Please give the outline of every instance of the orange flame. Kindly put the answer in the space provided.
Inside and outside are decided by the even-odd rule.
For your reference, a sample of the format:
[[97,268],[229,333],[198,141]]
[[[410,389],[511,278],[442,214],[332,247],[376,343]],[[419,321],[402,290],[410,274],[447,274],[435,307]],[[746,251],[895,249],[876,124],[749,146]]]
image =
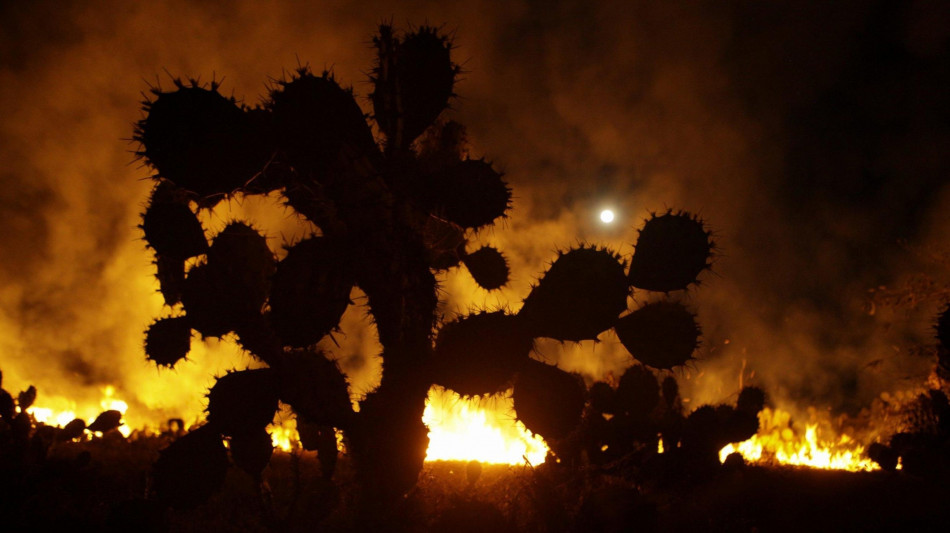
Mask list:
[[541,437],[533,434],[525,428],[524,424],[514,419],[511,392],[484,398],[463,398],[453,391],[435,386],[430,389],[422,421],[429,427],[429,445],[425,461],[452,460],[468,461],[473,460],[487,463],[519,465],[524,464],[536,465],[544,463],[548,448]]
[[[92,422],[101,412],[108,410],[117,410],[124,415],[128,409],[128,405],[125,401],[115,398],[115,387],[110,385],[101,388],[102,398],[98,407],[87,405],[80,408],[74,401],[57,398],[48,399],[47,407],[34,405],[26,410],[37,422],[60,427],[64,426],[76,418],[82,418],[87,424]],[[128,437],[133,430],[126,423],[117,428],[122,435]]]
[[814,468],[856,471],[868,471],[880,469],[877,464],[864,456],[864,447],[859,444],[846,434],[830,439],[821,437],[818,423],[807,424],[803,435],[795,431],[790,424],[791,414],[785,411],[766,408],[759,414],[760,432],[747,441],[726,445],[720,452],[720,461],[724,462],[731,453],[738,452],[747,462],[765,464],[779,464],[805,466]]

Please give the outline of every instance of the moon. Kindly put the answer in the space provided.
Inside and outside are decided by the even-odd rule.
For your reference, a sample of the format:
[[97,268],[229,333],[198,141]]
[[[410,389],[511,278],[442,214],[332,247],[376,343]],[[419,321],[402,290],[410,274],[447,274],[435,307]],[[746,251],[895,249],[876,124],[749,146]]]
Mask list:
[[615,217],[614,212],[610,209],[603,209],[600,214],[600,219],[603,223],[608,224],[612,223]]

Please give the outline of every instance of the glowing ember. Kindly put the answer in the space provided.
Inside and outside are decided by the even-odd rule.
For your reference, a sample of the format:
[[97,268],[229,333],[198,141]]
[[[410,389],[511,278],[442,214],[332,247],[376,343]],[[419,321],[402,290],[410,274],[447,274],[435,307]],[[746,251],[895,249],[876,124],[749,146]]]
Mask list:
[[864,448],[845,434],[836,439],[826,441],[819,436],[818,424],[807,424],[804,435],[798,434],[789,426],[790,414],[780,410],[773,411],[767,408],[759,414],[760,424],[759,433],[746,441],[725,446],[720,452],[720,461],[724,462],[728,455],[737,451],[749,463],[765,463],[806,466],[814,468],[856,471],[868,471],[880,469],[878,465],[864,456]]
[[539,465],[544,462],[548,449],[542,438],[529,432],[522,423],[515,420],[510,392],[486,398],[464,399],[454,392],[438,387],[431,387],[422,420],[429,428],[430,441],[426,461],[448,460],[477,461],[486,463]]

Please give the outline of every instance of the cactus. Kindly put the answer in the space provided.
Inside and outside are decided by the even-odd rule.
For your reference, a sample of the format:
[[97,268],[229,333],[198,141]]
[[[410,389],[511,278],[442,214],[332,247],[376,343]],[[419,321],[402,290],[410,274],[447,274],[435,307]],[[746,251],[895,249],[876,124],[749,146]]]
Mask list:
[[587,339],[596,339],[599,334],[613,327],[618,317],[627,307],[627,296],[630,291],[624,272],[626,266],[621,258],[607,249],[582,246],[559,254],[557,258],[525,300],[519,314],[525,320],[534,336],[576,341]]
[[146,357],[158,365],[172,368],[179,361],[185,358],[190,350],[191,326],[188,317],[171,317],[158,320],[151,325],[146,332],[145,349]]
[[239,107],[233,98],[226,98],[217,91],[219,85],[213,81],[208,88],[195,81],[187,83],[175,79],[176,90],[164,92],[157,88],[153,89],[154,99],[142,103],[146,117],[136,124],[135,138],[143,148],[139,153],[150,166],[181,189],[195,193],[205,202],[214,203],[225,195],[245,185],[266,161],[268,152],[265,137],[256,129],[246,110]]
[[221,435],[209,426],[205,425],[190,432],[161,451],[159,457],[153,467],[153,489],[159,500],[174,507],[185,509],[197,507],[203,503],[223,484],[228,469],[228,456]]
[[700,273],[711,266],[709,261],[716,244],[711,240],[711,233],[697,217],[685,212],[673,213],[671,210],[661,216],[653,215],[640,230],[629,272],[630,283],[635,287],[652,291],[667,292],[685,289],[691,284],[698,283],[697,278]]
[[579,425],[586,400],[586,389],[580,376],[570,373],[548,364],[532,360],[523,366],[513,389],[514,408],[519,420],[523,422],[527,428],[549,439],[559,440],[565,438]]
[[477,395],[498,393],[508,388],[514,375],[528,362],[533,345],[533,338],[527,331],[519,317],[497,311],[471,315],[446,324],[440,331],[436,339],[435,350],[435,374],[434,381],[463,395]]
[[649,366],[659,369],[668,369],[683,365],[689,361],[698,345],[700,333],[700,329],[693,314],[680,303],[665,301],[659,301],[644,306],[620,319],[614,328],[622,343],[637,360]]
[[479,286],[487,290],[495,290],[507,284],[509,276],[509,266],[503,254],[493,247],[485,246],[470,254],[462,255],[461,261],[469,271]]
[[[146,332],[146,356],[158,365],[171,367],[189,353],[191,329],[211,338],[235,333],[241,346],[260,361],[262,368],[232,372],[218,378],[208,395],[208,423],[167,447],[155,465],[155,491],[160,500],[181,508],[196,505],[220,484],[228,457],[221,438],[231,438],[231,460],[257,477],[272,453],[265,431],[281,400],[294,410],[308,447],[318,448],[327,476],[334,470],[333,428],[343,429],[362,493],[366,529],[382,528],[392,509],[416,483],[429,439],[421,418],[428,389],[438,383],[468,396],[502,391],[513,384],[516,417],[552,443],[570,439],[581,423],[588,395],[580,376],[530,358],[536,337],[565,341],[593,340],[614,326],[633,356],[648,366],[670,368],[686,362],[698,344],[694,317],[676,304],[652,304],[625,316],[632,287],[664,292],[687,288],[708,265],[712,246],[702,222],[687,213],[670,213],[648,220],[630,260],[604,247],[582,245],[560,252],[516,312],[476,312],[440,325],[437,273],[464,265],[481,287],[491,291],[508,283],[508,260],[492,246],[465,253],[475,234],[506,216],[511,206],[511,190],[494,164],[467,156],[463,126],[439,118],[451,101],[459,68],[451,59],[452,42],[436,28],[424,26],[403,34],[384,24],[376,37],[377,63],[372,73],[372,118],[381,137],[377,140],[352,91],[340,85],[329,71],[318,76],[305,67],[273,85],[262,105],[250,109],[220,95],[217,84],[177,81],[171,91],[155,89],[134,134],[157,183],[141,226],[156,257],[157,275],[168,306],[180,304],[185,314],[156,321]],[[352,410],[346,379],[330,355],[314,346],[338,326],[354,286],[363,291],[383,349],[382,383]],[[225,196],[279,194],[285,206],[320,229],[287,249],[287,256],[278,262],[263,235],[246,221],[234,221],[210,239],[193,210],[210,208]],[[656,377],[638,365],[621,384],[616,394],[606,383],[598,388],[597,410],[646,411],[659,402]]]

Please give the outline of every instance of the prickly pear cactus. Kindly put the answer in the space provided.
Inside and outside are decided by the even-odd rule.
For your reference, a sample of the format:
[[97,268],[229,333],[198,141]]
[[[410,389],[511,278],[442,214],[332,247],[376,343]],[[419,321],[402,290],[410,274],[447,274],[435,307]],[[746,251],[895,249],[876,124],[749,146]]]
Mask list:
[[[177,81],[170,90],[154,89],[135,131],[140,156],[154,172],[155,186],[140,226],[155,257],[156,273],[166,304],[175,308],[147,328],[145,354],[160,367],[173,367],[188,355],[193,330],[205,338],[235,334],[240,345],[259,360],[261,366],[220,376],[208,394],[208,423],[165,449],[154,468],[157,496],[172,506],[193,507],[220,485],[228,460],[257,477],[273,452],[265,432],[281,401],[292,407],[307,435],[316,435],[327,475],[333,472],[332,427],[344,431],[367,513],[364,528],[382,528],[389,511],[416,482],[429,440],[421,418],[428,389],[438,383],[468,396],[513,389],[517,417],[551,442],[569,438],[583,418],[588,393],[580,377],[530,357],[536,337],[587,341],[614,327],[635,358],[655,368],[671,368],[689,361],[699,338],[693,315],[678,303],[652,304],[625,316],[633,287],[666,293],[687,288],[708,264],[713,246],[702,222],[688,213],[668,213],[648,220],[629,260],[604,247],[583,245],[560,252],[516,312],[475,312],[440,325],[436,274],[463,266],[485,291],[506,285],[510,266],[501,251],[488,246],[466,252],[475,233],[508,216],[512,194],[501,173],[487,160],[468,157],[463,126],[440,117],[453,98],[459,67],[451,59],[452,41],[435,27],[423,26],[401,34],[384,24],[374,40],[378,58],[370,76],[372,113],[364,116],[352,90],[340,85],[331,73],[316,74],[306,67],[275,83],[263,103],[252,108],[220,94],[218,84]],[[346,379],[330,355],[314,346],[338,327],[354,286],[365,293],[384,353],[381,385],[352,409]],[[208,235],[197,216],[224,198],[273,195],[319,231],[287,247],[286,257],[278,261],[268,237],[248,221],[233,221],[217,235]],[[622,387],[610,409],[641,409],[638,393]]]

